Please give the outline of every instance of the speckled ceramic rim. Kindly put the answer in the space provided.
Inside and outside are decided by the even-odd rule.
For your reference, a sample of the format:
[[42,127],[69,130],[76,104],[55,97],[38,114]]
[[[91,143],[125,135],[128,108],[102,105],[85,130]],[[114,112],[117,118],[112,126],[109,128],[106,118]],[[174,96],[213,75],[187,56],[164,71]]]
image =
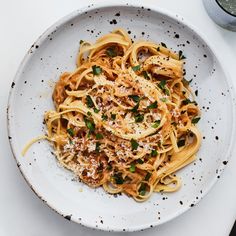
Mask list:
[[[119,3],[104,2],[99,4],[93,5],[93,4],[86,7],[78,10],[64,17],[49,28],[41,35],[35,43],[40,46],[46,40],[47,36],[67,22],[77,17],[86,11],[89,12],[93,10],[98,9],[110,7],[141,7],[150,8],[154,12],[162,14],[169,18],[179,22],[191,30],[208,46],[214,56],[218,53],[214,53],[210,46],[210,44],[201,34],[197,33],[200,30],[196,30],[193,26],[186,22],[183,18],[176,15],[172,14],[165,10],[158,8],[153,8],[153,6],[142,4],[136,4],[123,2]],[[157,221],[147,223],[149,224],[138,225],[134,227],[124,229],[119,227],[113,228],[108,228],[102,225],[100,225],[96,228],[94,224],[86,223],[82,221],[84,220],[79,221],[74,217],[69,218],[73,221],[91,228],[103,230],[108,231],[114,231],[118,232],[123,231],[137,231],[145,229],[165,223],[180,215],[189,209],[190,207],[186,205],[181,211],[176,212],[176,214],[171,216],[160,223]],[[29,179],[25,176],[23,171],[20,166],[18,166],[22,175],[33,191],[42,201],[46,202],[48,206],[68,220],[64,211],[63,213],[60,209],[56,208],[53,203],[48,203],[40,194],[31,184]],[[14,88],[10,89],[7,112],[8,130],[9,137],[15,136],[14,135],[11,124],[15,121],[10,117],[13,100]],[[20,76],[24,68],[31,59],[31,55],[28,51],[20,65],[15,77],[13,83],[16,87],[19,80],[20,80]],[[235,138],[235,128],[236,124],[234,122],[232,125],[231,138],[230,145],[227,153],[225,159],[227,160],[231,155],[234,142]],[[233,89],[230,90],[232,108],[233,120],[235,120],[235,93]],[[9,138],[11,149],[14,157],[16,161],[20,158],[20,153],[16,153],[15,149],[14,138],[13,141]],[[208,183],[208,188],[203,191],[202,196],[205,196],[216,182],[217,178]],[[224,71],[227,81],[229,87],[234,88],[228,74]],[[226,167],[222,163],[219,167],[223,170]],[[223,61],[219,61],[221,65],[224,65]],[[199,199],[195,202],[197,203],[201,200]]]

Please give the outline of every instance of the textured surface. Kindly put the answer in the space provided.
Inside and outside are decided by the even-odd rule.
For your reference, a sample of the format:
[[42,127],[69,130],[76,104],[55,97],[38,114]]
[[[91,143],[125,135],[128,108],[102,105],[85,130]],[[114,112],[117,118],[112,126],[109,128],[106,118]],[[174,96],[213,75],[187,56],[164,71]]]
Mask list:
[[[46,234],[64,235],[68,233],[76,235],[83,232],[90,236],[96,232],[65,221],[45,206],[37,199],[24,182],[18,171],[9,151],[5,129],[1,136],[1,143],[4,147],[3,158],[1,166],[1,172],[5,178],[2,178],[0,183],[5,193],[1,195],[1,201],[4,206],[4,210],[1,214],[1,229],[0,233],[4,235],[12,235],[19,234],[19,227],[24,233],[27,227],[28,235]],[[173,235],[177,228],[182,222],[182,227],[178,227],[178,232],[184,234],[202,233],[204,236],[204,229],[200,225],[213,215],[217,215],[216,219],[226,223],[217,227],[212,220],[207,224],[209,228],[206,228],[205,235],[210,232],[216,235],[227,235],[230,229],[233,219],[234,212],[230,200],[236,194],[230,188],[230,179],[233,179],[233,161],[231,160],[224,174],[211,193],[197,206],[190,211],[179,218],[158,228],[155,228],[146,232],[151,235],[158,231],[164,235]],[[6,79],[1,81],[1,108],[6,109],[7,92],[7,88],[10,88],[11,80],[22,57],[28,47],[43,30],[58,18],[68,13],[73,10],[73,5],[67,6],[61,2],[56,3],[67,7],[61,7],[61,11],[57,12],[57,18],[49,14],[47,21],[42,15],[40,19],[32,18],[31,23],[27,28],[28,17],[35,15],[22,14],[22,19],[25,23],[24,27],[16,27],[14,32],[12,32],[13,23],[9,25],[2,25],[10,37],[3,42],[9,47],[1,47],[5,57],[2,75]],[[195,8],[199,9],[198,15],[202,14],[208,22],[208,27],[212,26],[211,33],[205,35],[211,40],[218,36],[217,40],[212,41],[212,46],[215,47],[220,55],[227,53],[225,67],[230,70],[230,63],[233,63],[233,54],[228,53],[229,49],[227,45],[224,46],[224,40],[229,44],[233,44],[234,34],[215,27],[205,14],[204,10],[198,1]],[[192,20],[192,23],[199,27],[206,27],[205,24],[201,24],[188,11],[184,12],[185,1],[181,1],[179,5],[174,7],[166,3],[166,8],[170,10],[175,9],[181,14]],[[17,223],[11,215],[18,213],[21,220]],[[44,12],[44,7],[32,4],[32,12],[36,6]],[[9,227],[10,220],[16,227]],[[160,1],[160,6],[165,7],[165,3]],[[235,44],[231,51],[235,53]],[[1,117],[4,124],[4,113]],[[224,38],[221,37],[220,33],[224,34]],[[78,3],[74,8],[79,8]],[[226,215],[227,205],[229,210]],[[22,35],[22,39],[20,41],[20,35]],[[218,204],[220,200],[223,204]],[[224,213],[221,217],[220,212]],[[216,35],[213,38],[211,34]],[[197,228],[202,231],[196,231]],[[37,22],[41,22],[39,26]],[[30,25],[33,28],[29,29]],[[35,212],[39,213],[36,216]],[[17,42],[16,37],[19,39]]]

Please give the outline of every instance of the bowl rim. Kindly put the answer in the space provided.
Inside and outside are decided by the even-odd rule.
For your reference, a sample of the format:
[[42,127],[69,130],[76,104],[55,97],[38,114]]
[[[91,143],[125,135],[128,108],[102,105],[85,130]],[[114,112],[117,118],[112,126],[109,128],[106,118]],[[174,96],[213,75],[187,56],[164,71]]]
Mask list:
[[[228,72],[224,70],[223,64],[223,60],[220,60],[216,50],[213,50],[211,44],[202,33],[191,24],[182,16],[169,11],[158,6],[153,6],[149,3],[143,3],[145,4],[129,2],[121,0],[121,2],[113,2],[106,0],[106,1],[94,4],[92,4],[74,11],[61,18],[44,31],[38,38],[33,45],[41,45],[50,34],[57,29],[85,12],[89,12],[97,9],[115,7],[140,8],[151,9],[152,12],[158,13],[164,15],[174,21],[179,22],[198,36],[207,46],[221,66],[226,79],[227,84],[231,88],[229,92],[231,97],[232,111],[232,117],[234,121],[236,111],[235,92],[233,84]],[[62,216],[66,219],[71,220],[77,223],[93,229],[98,229],[111,232],[117,232],[128,231],[133,232],[142,230],[166,223],[190,209],[190,206],[186,205],[180,210],[160,222],[157,221],[125,228],[117,227],[109,228],[102,224],[96,225],[93,223],[88,223],[72,216],[68,218],[68,214],[57,208],[51,203],[47,202],[47,199],[44,199],[31,183],[29,178],[25,174],[18,161],[20,154],[16,152],[14,141],[11,137],[14,136],[12,125],[14,122],[11,117],[13,100],[14,98],[14,86],[16,86],[20,79],[22,71],[31,59],[33,54],[31,53],[32,46],[25,55],[18,68],[12,83],[9,93],[7,111],[7,125],[10,147],[14,158],[21,174],[33,192],[45,203],[53,210]],[[228,150],[224,159],[228,161],[232,154],[236,131],[236,123],[233,121],[231,132],[231,138]],[[213,185],[217,182],[218,178],[214,178],[203,191],[201,196],[202,197],[195,201],[195,205],[212,189]],[[221,175],[226,166],[221,163],[218,167],[222,170],[217,176]]]

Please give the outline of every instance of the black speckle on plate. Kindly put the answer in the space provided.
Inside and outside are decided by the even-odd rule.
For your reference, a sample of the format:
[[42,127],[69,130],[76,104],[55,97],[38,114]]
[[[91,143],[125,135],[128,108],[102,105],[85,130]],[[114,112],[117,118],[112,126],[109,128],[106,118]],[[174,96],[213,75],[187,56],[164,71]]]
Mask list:
[[15,82],[12,82],[11,87],[12,88],[14,88],[15,84]]
[[65,216],[64,217],[64,218],[70,221],[71,220],[71,216],[73,215],[67,215]]
[[174,37],[175,38],[179,38],[179,34],[175,34]]
[[227,165],[228,161],[223,161],[223,164],[226,165]]

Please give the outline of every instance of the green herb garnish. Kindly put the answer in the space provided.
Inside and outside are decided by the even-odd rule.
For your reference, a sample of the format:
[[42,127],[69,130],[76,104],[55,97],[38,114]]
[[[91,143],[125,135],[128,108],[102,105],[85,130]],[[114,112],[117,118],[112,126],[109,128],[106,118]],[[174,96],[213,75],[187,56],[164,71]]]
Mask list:
[[106,169],[109,171],[112,170],[112,166],[109,164],[108,164]]
[[137,95],[130,95],[127,97],[131,98],[134,102],[139,102],[140,101],[140,97]]
[[166,88],[165,87],[164,92],[167,96],[170,96],[170,93],[168,89]]
[[179,60],[186,59],[186,58],[183,54],[182,50],[180,50],[178,54],[179,56]]
[[137,159],[137,163],[139,164],[143,164],[145,162],[141,159]]
[[142,72],[142,73],[144,77],[144,78],[149,80],[150,78],[147,72],[145,71]]
[[167,98],[163,97],[165,98],[161,98],[162,103],[163,102],[167,102]]
[[73,142],[69,137],[69,142],[72,146]]
[[90,111],[88,111],[87,114],[89,116],[91,116],[92,115]]
[[197,117],[192,119],[192,124],[195,124],[199,122],[200,118],[201,117]]
[[74,130],[72,128],[68,128],[70,129],[67,129],[67,133],[72,137],[74,136]]
[[104,114],[102,114],[102,120],[105,121],[108,119],[108,116]]
[[145,183],[141,183],[141,185],[138,191],[141,196],[144,196],[146,193],[146,184]]
[[185,105],[192,103],[196,105],[198,104],[194,101],[189,100],[191,99],[186,99],[182,101],[182,104]]
[[139,113],[134,116],[136,124],[137,123],[139,123],[143,121],[144,119],[144,115]]
[[149,180],[152,174],[153,173],[148,172],[147,173],[144,180],[147,181]]
[[178,141],[177,144],[178,147],[181,147],[185,145],[185,141],[186,140],[182,139]]
[[102,73],[102,68],[99,66],[94,65],[93,67],[92,65],[92,70],[94,75],[98,75]]
[[116,119],[116,114],[112,114],[111,112],[111,119],[114,120]]
[[193,102],[189,99],[186,99],[182,101],[183,105],[186,105]]
[[97,142],[96,141],[95,151],[98,152],[100,151],[100,147],[101,143]]
[[138,110],[139,106],[139,102],[137,102],[137,104],[129,111],[136,113]]
[[133,139],[131,139],[131,143],[132,151],[134,150],[138,150],[137,149],[139,145],[137,141]]
[[95,128],[95,122],[94,124],[93,120],[87,119],[89,118],[84,117],[84,121],[87,128],[89,129],[90,133],[93,132],[94,132]]
[[155,101],[155,102],[151,104],[146,108],[150,109],[154,109],[158,107],[157,105],[157,101]]
[[154,128],[158,128],[158,126],[159,126],[161,121],[160,120],[156,120],[152,126]]
[[116,57],[117,55],[117,53],[114,47],[111,47],[106,49],[106,54],[110,57]]
[[100,110],[99,109],[95,107],[94,110],[95,113],[99,113]]
[[129,167],[130,172],[134,173],[136,168],[135,164],[133,163],[131,163],[130,168]]
[[192,81],[192,79],[190,80],[189,81],[184,78],[183,77],[182,82],[185,86],[188,86]]
[[90,95],[87,95],[86,98],[86,103],[89,108],[90,108],[94,107],[94,103]]
[[80,44],[82,44],[84,41],[85,40],[80,40]]
[[136,65],[138,66],[134,66],[132,67],[133,71],[137,71],[140,70],[140,65]]
[[113,180],[114,178],[115,183],[119,185],[119,184],[123,184],[124,182],[124,180],[122,176],[122,173],[117,173],[113,175]]
[[166,88],[166,80],[162,80],[158,85],[159,88],[162,89],[162,90],[165,94],[169,96],[170,94],[169,90]]
[[159,88],[163,90],[165,89],[166,81],[167,80],[161,80],[161,81],[158,85]]
[[99,133],[96,134],[96,139],[98,140],[103,139],[103,135]]
[[153,149],[151,152],[151,157],[156,157],[158,153],[157,150]]

